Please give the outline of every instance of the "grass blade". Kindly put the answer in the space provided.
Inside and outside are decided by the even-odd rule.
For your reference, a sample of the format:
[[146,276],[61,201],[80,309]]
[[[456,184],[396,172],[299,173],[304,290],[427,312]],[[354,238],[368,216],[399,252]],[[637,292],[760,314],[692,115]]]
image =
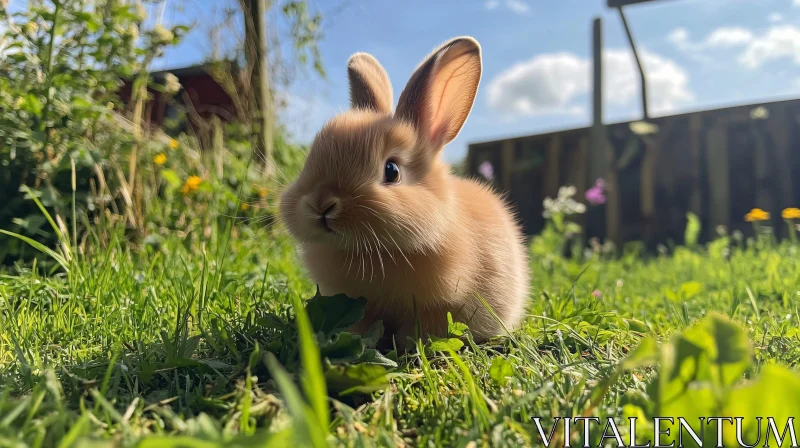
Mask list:
[[289,412],[292,417],[297,428],[296,435],[302,438],[307,438],[305,446],[311,446],[321,448],[327,446],[322,428],[318,426],[314,412],[303,400],[299,391],[284,368],[273,354],[268,352],[266,362],[268,367],[280,390]]
[[326,384],[321,365],[319,349],[316,344],[315,339],[308,316],[299,296],[294,295],[294,305],[297,321],[299,336],[302,366],[303,368],[302,383],[304,391],[310,402],[319,424],[327,434],[329,425],[329,413]]
[[58,253],[42,244],[28,237],[6,230],[0,229],[0,233],[16,238],[28,244],[34,248],[54,259],[65,271],[69,272],[68,262]]
[[32,199],[50,224],[64,248],[65,254],[65,259],[69,260],[71,257],[71,247],[69,237],[63,233],[52,217],[38,198],[29,187],[23,185],[21,189]]

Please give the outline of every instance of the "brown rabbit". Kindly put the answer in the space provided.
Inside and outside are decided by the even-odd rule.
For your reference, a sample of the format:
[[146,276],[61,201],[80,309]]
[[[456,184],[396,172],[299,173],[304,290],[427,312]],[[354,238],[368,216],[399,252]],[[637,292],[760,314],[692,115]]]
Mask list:
[[[376,320],[383,320],[387,335],[394,335],[397,346],[403,348],[407,336],[415,336],[415,327],[424,335],[446,336],[448,310],[456,320],[467,323],[476,340],[483,340],[519,326],[529,291],[528,260],[519,228],[511,211],[487,186],[452,175],[440,157],[443,147],[458,135],[472,108],[482,73],[480,45],[473,38],[461,37],[445,43],[420,65],[401,94],[396,112],[392,113],[392,88],[387,74],[375,58],[365,53],[354,54],[347,63],[352,109],[330,120],[316,136],[301,175],[281,196],[280,215],[299,244],[303,259],[322,294],[344,293],[352,297],[366,297],[365,318],[353,330],[363,331]],[[475,295],[483,297],[503,323],[498,322]]]

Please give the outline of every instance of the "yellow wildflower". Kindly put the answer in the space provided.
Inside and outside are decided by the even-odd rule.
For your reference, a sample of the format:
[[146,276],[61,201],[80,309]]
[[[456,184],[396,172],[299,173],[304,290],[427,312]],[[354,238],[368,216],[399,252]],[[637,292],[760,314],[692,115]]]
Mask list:
[[153,162],[157,165],[163,165],[166,163],[167,159],[166,155],[163,153],[159,153],[159,154],[155,156]]
[[261,198],[265,198],[267,196],[268,192],[269,191],[265,188],[259,188],[258,193],[258,194]]
[[800,208],[787,208],[782,211],[782,218],[785,219],[800,219]]
[[174,150],[178,148],[179,147],[179,143],[177,140],[170,138],[168,145],[171,150]]
[[763,210],[758,208],[753,208],[749,213],[745,215],[745,221],[749,222],[760,221],[764,221],[769,219],[770,215],[769,213]]
[[241,203],[240,208],[244,211],[248,210],[250,207],[250,205],[249,204],[245,202],[246,203]]
[[197,190],[202,181],[201,177],[195,176],[190,176],[186,181],[181,191],[185,194],[192,192]]

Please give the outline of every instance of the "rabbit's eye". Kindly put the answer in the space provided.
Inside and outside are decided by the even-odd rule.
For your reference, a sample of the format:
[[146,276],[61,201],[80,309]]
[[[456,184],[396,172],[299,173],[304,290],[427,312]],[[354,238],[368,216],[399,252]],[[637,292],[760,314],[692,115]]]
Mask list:
[[393,161],[391,160],[386,162],[384,169],[384,183],[391,184],[395,184],[400,182],[400,169],[398,165]]

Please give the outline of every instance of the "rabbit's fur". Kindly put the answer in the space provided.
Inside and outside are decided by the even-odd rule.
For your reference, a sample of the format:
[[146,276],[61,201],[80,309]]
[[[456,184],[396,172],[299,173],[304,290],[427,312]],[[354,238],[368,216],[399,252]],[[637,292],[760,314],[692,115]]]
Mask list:
[[[392,91],[388,76],[376,59],[362,52],[351,56],[348,65],[352,108],[329,121],[316,136],[301,175],[281,196],[280,214],[291,234],[298,241],[304,262],[323,295],[342,293],[368,299],[364,319],[354,330],[363,331],[376,320],[382,320],[387,333],[394,336],[399,347],[403,347],[407,336],[415,336],[417,317],[422,335],[446,336],[448,310],[455,319],[466,323],[478,341],[517,327],[523,315],[529,291],[528,261],[520,229],[507,205],[485,185],[454,176],[440,157],[443,147],[457,136],[472,109],[482,72],[480,46],[473,38],[465,37],[450,40],[435,51],[418,67],[400,96],[396,112],[392,113]],[[400,171],[400,183],[385,183],[388,162],[395,162]],[[475,295],[483,297],[503,323],[498,322]]]

